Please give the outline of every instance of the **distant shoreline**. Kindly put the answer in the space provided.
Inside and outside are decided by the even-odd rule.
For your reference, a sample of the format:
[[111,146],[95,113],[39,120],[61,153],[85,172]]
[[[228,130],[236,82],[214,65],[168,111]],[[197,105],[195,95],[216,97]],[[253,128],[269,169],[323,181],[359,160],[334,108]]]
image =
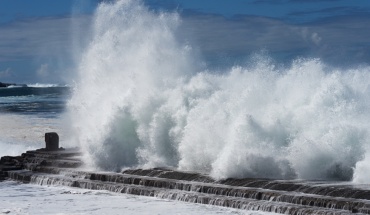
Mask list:
[[62,87],[70,87],[66,84],[52,84],[48,83],[44,84],[40,83],[37,83],[33,84],[24,84],[25,87],[40,88],[44,88],[59,87],[59,88]]
[[0,82],[0,87],[6,87],[15,85],[17,84],[11,83],[4,83]]
[[0,82],[0,88],[5,88],[10,86],[14,86],[27,87],[27,85],[26,84],[22,84],[8,83],[4,83]]

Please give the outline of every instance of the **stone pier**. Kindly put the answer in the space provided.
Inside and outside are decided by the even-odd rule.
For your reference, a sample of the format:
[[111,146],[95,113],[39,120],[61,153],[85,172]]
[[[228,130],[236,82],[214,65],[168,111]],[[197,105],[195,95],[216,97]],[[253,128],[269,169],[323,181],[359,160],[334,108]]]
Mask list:
[[122,172],[107,172],[87,171],[82,168],[81,153],[78,148],[64,149],[59,147],[59,136],[55,133],[46,133],[45,138],[46,148],[27,152],[19,156],[3,156],[0,161],[0,180],[16,180],[25,183],[32,183],[42,185],[60,185],[87,189],[102,190],[174,200],[236,208],[242,210],[252,210],[288,214],[370,214],[370,186],[338,183],[327,181],[277,180],[251,178],[216,180],[206,175],[194,172],[186,172],[163,168],[145,169],[129,169]]

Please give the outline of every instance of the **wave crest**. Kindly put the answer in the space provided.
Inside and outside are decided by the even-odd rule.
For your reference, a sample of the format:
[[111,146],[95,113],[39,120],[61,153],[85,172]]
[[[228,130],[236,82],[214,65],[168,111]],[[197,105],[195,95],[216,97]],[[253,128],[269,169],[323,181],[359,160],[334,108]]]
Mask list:
[[176,40],[175,33],[180,21],[177,14],[154,14],[137,1],[121,0],[114,4],[102,3],[96,11],[93,40],[84,53],[78,69],[80,76],[73,96],[69,103],[69,113],[73,122],[75,139],[86,153],[85,161],[92,166],[107,169],[117,169],[128,166],[155,167],[169,166],[185,170],[194,170],[211,174],[214,178],[241,177],[294,178],[317,179],[350,180],[354,174],[357,178],[364,173],[358,171],[356,164],[367,167],[361,160],[368,158],[366,154],[369,143],[369,118],[370,84],[369,68],[360,68],[345,70],[331,69],[318,59],[298,59],[288,68],[278,68],[264,56],[259,56],[248,66],[235,66],[221,73],[209,71],[198,72],[200,63],[188,45],[181,44]]

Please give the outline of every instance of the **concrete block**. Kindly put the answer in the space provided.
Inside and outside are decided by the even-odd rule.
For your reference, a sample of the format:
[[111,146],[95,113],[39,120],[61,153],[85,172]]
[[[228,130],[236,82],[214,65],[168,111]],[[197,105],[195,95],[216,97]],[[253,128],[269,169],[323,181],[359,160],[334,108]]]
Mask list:
[[46,148],[45,146],[46,151],[55,151],[59,149],[59,137],[57,133],[55,132],[48,132],[50,133],[45,133],[45,138]]

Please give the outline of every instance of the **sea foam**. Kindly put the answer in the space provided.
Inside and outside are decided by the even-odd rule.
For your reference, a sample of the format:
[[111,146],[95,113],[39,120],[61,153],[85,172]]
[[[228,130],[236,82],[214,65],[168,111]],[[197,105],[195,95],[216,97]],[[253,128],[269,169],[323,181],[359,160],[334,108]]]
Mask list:
[[341,69],[329,67],[319,59],[296,59],[288,66],[280,67],[267,56],[256,55],[245,65],[235,66],[220,72],[202,68],[202,63],[189,45],[180,43],[176,36],[181,25],[180,17],[175,13],[160,13],[151,11],[139,1],[121,0],[114,3],[101,3],[94,16],[92,39],[84,51],[77,69],[79,73],[73,95],[67,106],[74,132],[70,139],[78,144],[85,153],[85,161],[91,167],[111,170],[126,167],[170,167],[207,173],[216,178],[237,177],[298,178],[306,179],[353,180],[360,182],[368,182],[370,151],[369,147],[370,117],[370,84],[369,66],[350,69]]
[[[1,124],[0,129],[0,156],[19,156],[24,153],[28,150],[33,150],[45,147],[44,135],[46,132],[57,131],[61,137],[61,144],[65,147],[69,147],[68,143],[64,142],[65,138],[65,134],[62,130],[62,126],[59,119],[55,118],[47,118],[39,117],[35,115],[27,115],[6,113],[2,113],[0,116],[0,120]],[[4,96],[0,99],[4,100]]]

